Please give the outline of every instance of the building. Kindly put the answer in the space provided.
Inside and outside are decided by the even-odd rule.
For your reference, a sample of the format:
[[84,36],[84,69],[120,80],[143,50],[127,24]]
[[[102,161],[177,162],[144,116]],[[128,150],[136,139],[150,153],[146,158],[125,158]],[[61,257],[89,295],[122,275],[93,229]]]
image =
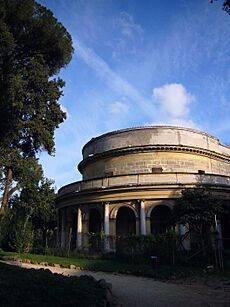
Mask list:
[[[103,231],[105,235],[154,234],[165,232],[175,198],[179,198],[183,189],[199,186],[204,186],[211,190],[221,198],[229,198],[230,184],[230,147],[220,143],[218,139],[203,132],[187,128],[164,126],[151,126],[126,129],[107,133],[92,139],[83,147],[83,158],[78,167],[82,175],[82,181],[72,183],[61,188],[58,192],[57,204],[58,214],[58,236],[60,244],[63,248],[67,246],[71,235],[71,242],[72,248],[80,249],[87,246],[87,233],[98,233]],[[222,234],[230,237],[228,219],[223,222]],[[112,248],[105,241],[105,250]],[[179,229],[183,233],[183,226]]]

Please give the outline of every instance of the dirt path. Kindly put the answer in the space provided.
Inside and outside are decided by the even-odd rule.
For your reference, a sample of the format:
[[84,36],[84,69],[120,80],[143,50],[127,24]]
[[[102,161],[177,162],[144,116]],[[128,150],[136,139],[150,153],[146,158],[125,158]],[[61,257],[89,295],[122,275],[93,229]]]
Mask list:
[[166,306],[174,307],[213,306],[221,306],[230,307],[230,281],[222,284],[213,283],[207,285],[200,283],[195,283],[190,285],[186,284],[179,284],[165,283],[148,278],[132,276],[120,274],[113,274],[101,272],[82,271],[78,270],[64,269],[53,267],[47,267],[39,265],[35,265],[8,261],[3,261],[6,263],[20,266],[26,268],[33,268],[37,269],[41,268],[48,269],[54,273],[57,273],[69,276],[91,275],[98,280],[103,279],[112,284],[112,292],[118,299],[122,306],[127,307],[149,307],[147,306],[156,307]]

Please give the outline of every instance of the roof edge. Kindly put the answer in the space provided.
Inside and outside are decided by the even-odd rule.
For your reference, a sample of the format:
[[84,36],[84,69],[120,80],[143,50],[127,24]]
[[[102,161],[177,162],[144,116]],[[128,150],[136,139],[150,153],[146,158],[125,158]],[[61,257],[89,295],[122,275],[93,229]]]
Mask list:
[[[150,129],[155,129],[159,128],[166,129],[171,128],[177,130],[184,130],[201,134],[213,139],[220,143],[220,141],[218,138],[211,135],[207,133],[200,130],[186,127],[179,126],[165,125],[150,125],[148,126],[140,126],[128,128],[120,129],[113,131],[107,132],[95,137],[94,137],[83,146],[82,151],[83,152],[85,148],[86,147],[90,144],[102,138],[112,135],[123,133],[129,131],[141,130]],[[227,147],[229,147],[228,145],[222,144],[223,145]]]

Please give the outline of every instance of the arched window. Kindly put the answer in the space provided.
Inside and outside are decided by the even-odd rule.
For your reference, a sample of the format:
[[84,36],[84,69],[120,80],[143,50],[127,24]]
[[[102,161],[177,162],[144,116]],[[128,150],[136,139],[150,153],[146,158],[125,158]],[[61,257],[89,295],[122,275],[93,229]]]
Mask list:
[[125,206],[119,208],[117,213],[116,220],[116,234],[120,236],[122,235],[126,236],[134,234],[136,234],[136,218],[135,214],[133,210]]
[[101,231],[101,216],[98,210],[96,209],[92,209],[90,210],[89,219],[89,233],[100,233]]
[[150,218],[151,224],[151,234],[160,234],[165,233],[168,228],[169,218],[170,220],[171,214],[171,209],[168,207],[164,205],[157,205],[151,212]]
[[230,222],[230,215],[226,214],[223,214],[221,217],[221,228],[223,244],[224,249],[230,250],[230,226],[229,228]]

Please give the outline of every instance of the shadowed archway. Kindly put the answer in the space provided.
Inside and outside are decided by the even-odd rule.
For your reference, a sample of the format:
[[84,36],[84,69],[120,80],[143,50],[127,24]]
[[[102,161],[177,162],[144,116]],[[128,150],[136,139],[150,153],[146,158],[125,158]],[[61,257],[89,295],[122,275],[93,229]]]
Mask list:
[[100,233],[102,229],[101,216],[98,210],[96,209],[91,209],[89,215],[89,233]]
[[167,206],[163,205],[159,205],[152,209],[150,217],[151,225],[151,234],[161,234],[166,232],[171,215],[171,209]]
[[224,249],[230,250],[230,226],[229,228],[230,222],[230,215],[228,214],[223,214],[221,218],[221,227],[222,235],[223,245]]
[[122,235],[126,236],[134,234],[136,234],[136,218],[135,214],[133,210],[125,206],[119,208],[117,213],[116,220],[116,235],[120,236]]

